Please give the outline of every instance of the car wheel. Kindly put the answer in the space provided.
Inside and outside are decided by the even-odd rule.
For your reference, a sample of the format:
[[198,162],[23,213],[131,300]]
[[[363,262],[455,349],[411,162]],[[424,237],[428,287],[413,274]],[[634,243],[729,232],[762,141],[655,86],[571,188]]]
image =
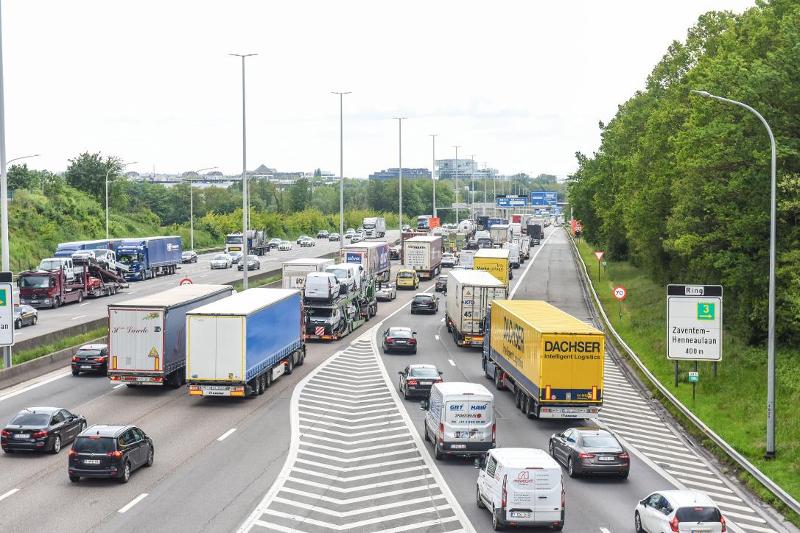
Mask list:
[[77,483],[80,481],[80,477],[78,476],[76,476],[70,475],[69,478],[72,483]]
[[629,476],[629,470],[628,470],[624,472],[620,475],[621,480],[622,479],[627,479]]
[[38,321],[38,315],[35,315],[33,318],[31,326],[32,325],[36,325]]
[[154,459],[154,451],[152,447],[153,446],[151,446],[149,451],[147,460],[145,464],[146,467],[150,467],[153,465]]
[[402,389],[400,390],[404,393],[403,394],[404,399],[409,399],[409,397],[407,389]]
[[72,375],[75,376],[79,376],[80,372],[77,370],[73,369],[72,371]]
[[412,352],[412,354],[416,355],[417,353],[417,349],[415,348]]
[[574,462],[571,456],[570,456],[567,463],[567,467],[568,473],[571,478],[577,477],[577,473],[574,468]]
[[430,442],[430,438],[427,429],[427,427],[423,422],[424,426],[424,440]]
[[123,484],[128,482],[130,478],[131,472],[131,467],[130,462],[126,460],[124,465],[123,470],[119,478],[119,482]]
[[479,509],[485,508],[485,505],[482,500],[480,493],[480,489],[476,486],[476,504]]
[[550,456],[554,458],[555,460],[555,454],[554,445],[552,441],[549,444],[548,449]]
[[492,513],[492,529],[496,531],[502,530],[503,528],[503,524],[500,518],[499,514],[500,510],[495,509]]
[[60,436],[57,435],[54,440],[51,448],[50,451],[52,454],[57,454],[60,452],[61,448],[61,440]]
[[[79,428],[79,430],[75,438],[86,429],[87,425],[86,422],[82,422]],[[73,441],[75,440],[74,438]]]
[[438,442],[434,442],[434,456],[436,460],[442,460],[444,459],[444,455],[441,451],[439,447]]
[[645,530],[642,528],[640,515],[638,511],[636,511],[634,517],[634,524],[636,533],[645,533]]
[[21,320],[17,320],[16,322],[15,320],[14,328],[17,329],[21,329],[22,325],[22,321]]

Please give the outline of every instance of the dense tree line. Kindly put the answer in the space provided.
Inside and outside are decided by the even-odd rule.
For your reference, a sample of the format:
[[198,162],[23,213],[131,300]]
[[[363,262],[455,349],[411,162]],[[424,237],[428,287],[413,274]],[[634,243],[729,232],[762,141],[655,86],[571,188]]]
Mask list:
[[569,195],[575,216],[583,221],[585,237],[616,259],[627,259],[644,268],[659,282],[720,283],[725,287],[725,323],[755,343],[766,333],[769,250],[770,143],[765,129],[756,117],[743,109],[690,93],[693,88],[744,102],[759,110],[771,126],[778,144],[778,331],[784,340],[800,339],[800,111],[800,3],[790,0],[762,1],[739,16],[726,12],[704,13],[683,42],[673,42],[640,91],[622,105],[610,123],[601,125],[601,147],[591,156],[577,153],[579,168],[569,181]]

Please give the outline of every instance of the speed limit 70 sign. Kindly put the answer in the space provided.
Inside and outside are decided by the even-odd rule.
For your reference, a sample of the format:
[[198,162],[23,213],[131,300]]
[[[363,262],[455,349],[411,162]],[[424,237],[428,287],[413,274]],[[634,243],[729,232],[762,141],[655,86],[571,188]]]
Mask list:
[[616,286],[618,287],[614,287],[613,292],[614,297],[618,300],[621,301],[625,300],[627,295],[627,290],[622,286]]

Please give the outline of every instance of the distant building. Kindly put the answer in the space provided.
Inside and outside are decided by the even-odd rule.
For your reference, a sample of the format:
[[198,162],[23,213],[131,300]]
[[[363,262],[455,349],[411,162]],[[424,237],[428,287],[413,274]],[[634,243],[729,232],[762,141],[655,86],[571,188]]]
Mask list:
[[[431,173],[429,169],[425,168],[402,168],[402,174],[404,179],[426,178],[431,179]],[[369,179],[397,179],[399,176],[399,168],[389,168],[369,175]]]
[[459,158],[458,160],[454,159],[446,159],[436,160],[437,174],[437,179],[454,179],[456,176],[456,168],[458,172],[459,179],[466,178],[471,178],[480,179],[486,178],[491,179],[495,179],[499,177],[497,169],[489,168],[478,169],[478,163],[470,159],[463,159]]

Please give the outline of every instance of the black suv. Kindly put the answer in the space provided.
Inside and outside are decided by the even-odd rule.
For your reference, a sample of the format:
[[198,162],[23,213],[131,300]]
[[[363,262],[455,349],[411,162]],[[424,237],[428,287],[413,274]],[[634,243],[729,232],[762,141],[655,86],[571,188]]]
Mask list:
[[140,429],[134,426],[93,425],[78,435],[69,453],[68,473],[71,482],[78,482],[81,477],[106,478],[115,478],[121,483],[126,483],[133,471],[142,466],[152,466],[154,458],[154,448],[152,440]]
[[81,346],[72,358],[71,363],[72,376],[77,376],[82,372],[96,372],[105,375],[108,373],[108,344],[89,344]]
[[415,295],[411,303],[411,314],[422,312],[437,313],[438,311],[438,297],[432,295],[419,293]]

